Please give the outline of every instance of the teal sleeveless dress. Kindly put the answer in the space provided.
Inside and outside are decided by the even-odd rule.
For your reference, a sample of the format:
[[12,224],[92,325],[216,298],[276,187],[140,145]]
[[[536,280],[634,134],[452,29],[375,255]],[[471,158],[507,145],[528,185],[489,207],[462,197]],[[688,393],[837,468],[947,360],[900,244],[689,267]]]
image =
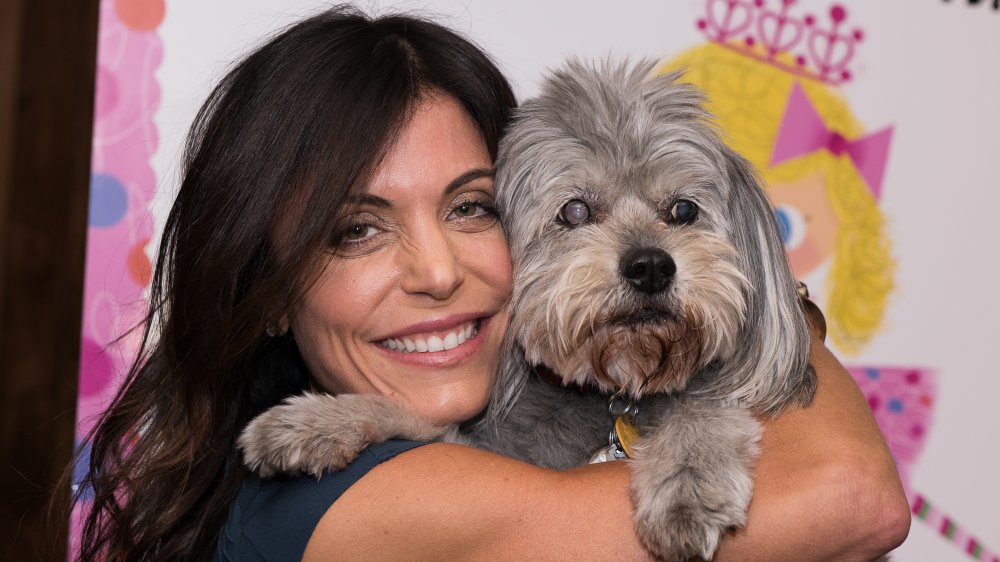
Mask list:
[[227,519],[220,533],[212,562],[259,562],[300,561],[314,529],[329,507],[352,485],[377,465],[424,443],[404,440],[391,440],[368,447],[355,460],[342,470],[324,473],[320,479],[307,475],[262,479],[253,474],[247,478],[230,508]]

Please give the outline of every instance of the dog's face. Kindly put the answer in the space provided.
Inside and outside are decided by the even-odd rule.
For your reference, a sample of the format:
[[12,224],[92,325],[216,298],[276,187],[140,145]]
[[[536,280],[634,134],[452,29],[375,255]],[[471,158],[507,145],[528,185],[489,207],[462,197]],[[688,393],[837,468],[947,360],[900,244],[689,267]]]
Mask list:
[[607,390],[624,389],[632,394],[683,389],[691,375],[713,362],[721,364],[741,353],[741,346],[774,347],[767,334],[750,338],[749,320],[770,322],[760,316],[763,303],[795,294],[770,208],[746,163],[722,143],[702,107],[702,95],[690,85],[676,83],[677,76],[648,77],[651,64],[594,67],[572,62],[546,81],[541,95],[523,105],[504,142],[498,164],[498,196],[515,267],[510,334],[523,349],[528,363],[548,366],[567,382],[593,382]]

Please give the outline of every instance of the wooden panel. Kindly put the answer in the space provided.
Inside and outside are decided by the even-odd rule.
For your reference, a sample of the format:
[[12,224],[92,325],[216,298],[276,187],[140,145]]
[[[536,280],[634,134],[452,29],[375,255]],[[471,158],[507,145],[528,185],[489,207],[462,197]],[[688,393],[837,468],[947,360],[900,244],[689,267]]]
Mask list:
[[91,127],[99,2],[95,0],[5,0],[0,3],[0,69],[0,366],[0,524],[0,557],[11,560],[64,559],[66,538],[48,522],[48,495],[70,459],[73,437],[88,196]]

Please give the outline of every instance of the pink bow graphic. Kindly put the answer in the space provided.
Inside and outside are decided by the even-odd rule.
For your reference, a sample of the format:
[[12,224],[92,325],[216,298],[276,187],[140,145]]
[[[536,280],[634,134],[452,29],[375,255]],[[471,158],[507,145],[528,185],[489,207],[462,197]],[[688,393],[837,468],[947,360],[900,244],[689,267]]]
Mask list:
[[770,166],[825,148],[836,156],[846,152],[877,200],[880,195],[892,133],[892,127],[888,127],[878,132],[853,140],[848,140],[838,133],[828,129],[797,81],[792,88],[772,154]]

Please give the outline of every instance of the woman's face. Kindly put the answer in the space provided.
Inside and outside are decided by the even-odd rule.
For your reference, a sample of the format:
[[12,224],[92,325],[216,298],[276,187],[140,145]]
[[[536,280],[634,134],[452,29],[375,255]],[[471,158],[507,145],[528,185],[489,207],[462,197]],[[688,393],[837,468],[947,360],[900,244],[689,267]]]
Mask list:
[[445,95],[428,95],[421,101],[359,199],[346,207],[346,230],[333,247],[317,282],[306,291],[303,302],[289,318],[290,328],[318,388],[335,393],[374,393],[398,399],[420,414],[442,425],[470,419],[482,410],[490,392],[507,318],[506,304],[511,290],[511,270],[507,246],[495,213],[491,158],[477,126],[456,100]]

